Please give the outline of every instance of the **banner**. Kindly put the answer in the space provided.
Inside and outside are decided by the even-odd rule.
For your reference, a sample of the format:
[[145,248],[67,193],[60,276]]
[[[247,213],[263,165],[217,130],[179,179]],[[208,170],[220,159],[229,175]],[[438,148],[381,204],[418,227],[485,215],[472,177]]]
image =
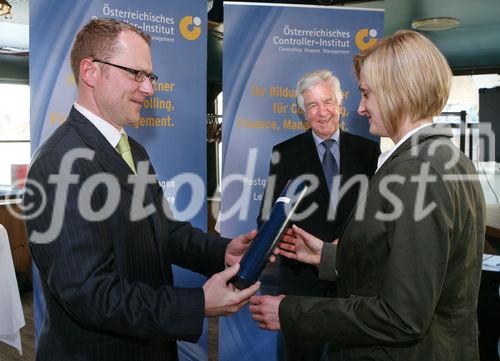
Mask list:
[[[195,226],[205,229],[207,216],[205,191],[206,187],[206,48],[207,6],[204,0],[187,0],[171,2],[119,0],[105,1],[101,0],[83,1],[50,2],[34,0],[30,2],[30,74],[31,96],[31,136],[32,152],[64,121],[76,97],[76,83],[70,67],[69,56],[74,39],[79,29],[92,18],[113,18],[133,24],[152,37],[152,53],[154,72],[160,78],[154,86],[155,94],[145,101],[138,128],[126,128],[127,133],[137,140],[147,149],[165,195],[176,218],[191,221]],[[206,324],[205,331],[198,345],[180,343],[180,359],[199,360],[207,359]],[[203,276],[180,268],[174,268],[176,285],[188,287],[201,286],[205,280]],[[44,308],[38,273],[34,271],[35,327],[38,334],[43,318]]]
[[[304,132],[307,128],[302,121],[302,111],[297,107],[295,89],[299,77],[308,72],[323,69],[331,70],[339,79],[344,98],[340,124],[343,130],[370,138],[368,121],[357,114],[360,97],[352,65],[353,56],[376,42],[383,34],[383,10],[373,10],[343,7],[331,7],[296,5],[224,2],[224,41],[223,84],[224,94],[222,203],[220,220],[221,234],[226,237],[233,237],[256,227],[256,220],[266,184],[272,147],[284,140]],[[278,333],[259,330],[246,307],[234,316],[220,319],[219,344],[220,361],[241,360],[276,360],[278,356],[277,343]],[[264,286],[261,293],[273,292],[273,276],[270,272],[263,277]]]

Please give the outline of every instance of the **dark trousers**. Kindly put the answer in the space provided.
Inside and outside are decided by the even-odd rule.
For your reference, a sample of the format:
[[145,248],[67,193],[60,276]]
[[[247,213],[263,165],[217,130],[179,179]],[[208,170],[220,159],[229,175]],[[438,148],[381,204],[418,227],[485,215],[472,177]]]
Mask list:
[[[336,283],[319,281],[317,277],[317,270],[313,267],[305,266],[296,262],[281,259],[282,265],[280,262],[278,286],[280,285],[278,294],[323,297],[335,297],[337,293],[336,290]],[[323,342],[306,341],[291,339],[287,339],[281,334],[279,340],[279,352],[281,361],[327,361],[327,343]]]

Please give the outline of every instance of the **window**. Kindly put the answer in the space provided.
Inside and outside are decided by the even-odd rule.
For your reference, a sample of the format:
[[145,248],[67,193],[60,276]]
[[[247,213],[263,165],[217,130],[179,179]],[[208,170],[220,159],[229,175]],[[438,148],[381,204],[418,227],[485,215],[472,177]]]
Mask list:
[[[220,140],[217,145],[217,176],[218,192],[220,195],[220,188],[222,181],[222,143]],[[218,123],[220,124],[220,128],[222,128],[223,101],[223,92],[222,92],[217,96],[216,101],[216,114],[218,118]]]
[[[496,138],[491,136],[495,129],[499,128],[500,118],[493,119],[480,115],[480,90],[500,87],[500,75],[496,74],[454,76],[449,99],[441,115],[434,118],[434,122],[448,123],[452,125],[454,134],[453,142],[465,152],[473,161],[479,174],[487,205],[500,205],[500,162],[495,162],[495,148],[499,146],[491,142],[500,142],[500,132],[496,131]],[[381,151],[387,151],[395,145],[390,138],[381,138]]]
[[207,192],[209,198],[218,199],[220,198],[221,175],[222,170],[221,166],[222,152],[221,142],[222,134],[222,93],[220,91],[209,108],[209,112],[207,115]]
[[27,166],[30,160],[30,142],[29,105],[30,97],[28,85],[10,84],[0,84],[0,193],[0,197],[10,193],[15,193],[20,194],[27,171]]

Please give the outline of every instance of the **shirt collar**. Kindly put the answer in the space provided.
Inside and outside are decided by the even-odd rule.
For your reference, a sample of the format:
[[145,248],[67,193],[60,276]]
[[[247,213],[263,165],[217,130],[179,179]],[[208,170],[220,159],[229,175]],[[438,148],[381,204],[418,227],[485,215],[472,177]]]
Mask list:
[[[325,139],[323,139],[317,135],[315,134],[313,130],[311,130],[317,148]],[[338,146],[339,142],[339,137],[340,131],[338,127],[337,130],[335,132],[329,139],[334,139]]]
[[404,142],[408,139],[414,134],[425,127],[432,126],[433,123],[427,123],[411,130],[404,135],[399,141],[398,143],[388,150],[380,154],[379,159],[378,157],[377,171]]
[[112,125],[111,124],[76,102],[74,104],[75,109],[78,111],[84,116],[98,129],[111,145],[114,149],[118,144],[122,133],[126,134],[123,128],[119,130]]

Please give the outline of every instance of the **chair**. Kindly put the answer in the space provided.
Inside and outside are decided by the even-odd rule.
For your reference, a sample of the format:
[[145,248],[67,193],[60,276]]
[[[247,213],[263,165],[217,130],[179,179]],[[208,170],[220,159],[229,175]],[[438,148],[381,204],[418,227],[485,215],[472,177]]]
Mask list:
[[21,302],[10,248],[8,235],[6,230],[0,223],[0,314],[0,341],[16,348],[22,356],[22,347],[20,333],[20,329],[25,325],[25,321]]

